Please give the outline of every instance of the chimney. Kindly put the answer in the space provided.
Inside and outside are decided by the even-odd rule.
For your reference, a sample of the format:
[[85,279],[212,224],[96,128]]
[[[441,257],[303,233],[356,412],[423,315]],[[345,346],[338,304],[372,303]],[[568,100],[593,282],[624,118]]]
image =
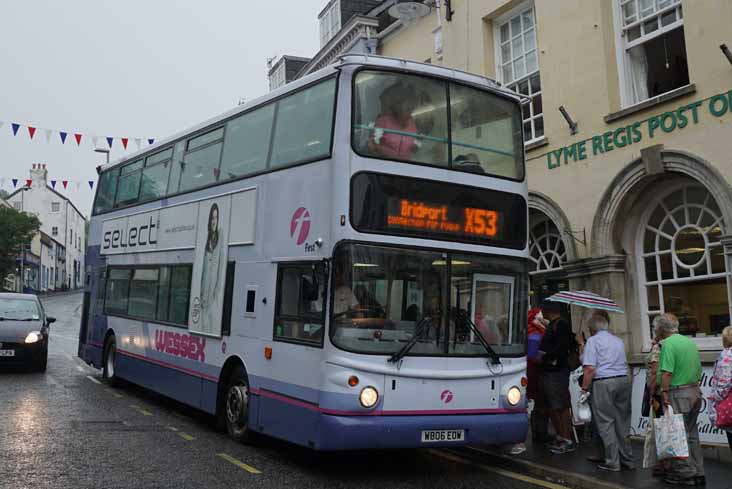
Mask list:
[[47,173],[46,164],[39,164],[33,164],[30,172],[30,176],[33,181],[33,186],[43,188],[47,185]]

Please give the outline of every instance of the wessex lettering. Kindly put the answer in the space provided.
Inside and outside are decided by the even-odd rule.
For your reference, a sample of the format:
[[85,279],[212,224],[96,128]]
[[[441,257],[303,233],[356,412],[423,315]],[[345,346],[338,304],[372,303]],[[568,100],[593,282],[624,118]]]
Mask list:
[[206,338],[159,330],[155,330],[155,346],[157,351],[202,362],[205,362],[205,352]]
[[152,245],[157,244],[157,221],[151,216],[148,223],[137,227],[130,227],[126,229],[116,229],[105,232],[103,239],[103,250]]

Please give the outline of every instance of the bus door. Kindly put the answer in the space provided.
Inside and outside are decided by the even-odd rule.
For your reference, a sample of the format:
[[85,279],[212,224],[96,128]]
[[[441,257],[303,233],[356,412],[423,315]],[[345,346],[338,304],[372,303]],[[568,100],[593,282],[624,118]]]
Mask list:
[[[82,358],[88,361],[93,359],[84,355],[88,342],[97,343],[101,343],[101,338],[104,332],[98,328],[103,325],[104,317],[104,300],[106,283],[107,263],[106,257],[101,257],[99,263],[98,267],[90,267],[84,291],[82,316],[81,320],[79,336],[78,355]],[[94,337],[95,334],[100,335],[99,339]],[[99,352],[100,357],[99,361],[101,365],[101,352]]]

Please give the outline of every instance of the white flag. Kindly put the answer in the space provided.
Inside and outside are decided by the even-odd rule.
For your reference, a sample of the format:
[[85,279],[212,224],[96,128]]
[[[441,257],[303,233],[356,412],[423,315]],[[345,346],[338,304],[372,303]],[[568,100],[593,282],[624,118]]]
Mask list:
[[4,187],[4,186],[6,179],[4,178],[0,178],[0,187]]
[[45,131],[46,141],[49,142],[51,142],[50,141],[53,131],[54,130],[48,129],[43,130]]
[[94,148],[96,149],[97,147],[97,143],[99,139],[99,137],[97,136],[92,136],[92,143]]
[[[136,138],[134,139],[138,150],[141,148],[141,142],[142,142],[141,138]],[[0,124],[0,128],[2,126],[1,122]]]
[[3,127],[4,123],[4,121],[0,120],[0,129]]
[[79,181],[75,182],[77,192],[78,191],[79,191],[81,186],[81,182],[77,182]]

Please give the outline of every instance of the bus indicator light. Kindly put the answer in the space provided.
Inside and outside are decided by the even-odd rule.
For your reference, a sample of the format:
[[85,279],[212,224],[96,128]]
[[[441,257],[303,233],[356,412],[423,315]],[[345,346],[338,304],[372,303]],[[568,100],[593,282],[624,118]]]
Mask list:
[[270,360],[272,357],[272,348],[270,347],[265,347],[264,349],[264,353],[265,359]]
[[353,375],[355,376],[350,376],[348,380],[348,385],[351,387],[355,387],[359,384],[359,380],[357,376]]

